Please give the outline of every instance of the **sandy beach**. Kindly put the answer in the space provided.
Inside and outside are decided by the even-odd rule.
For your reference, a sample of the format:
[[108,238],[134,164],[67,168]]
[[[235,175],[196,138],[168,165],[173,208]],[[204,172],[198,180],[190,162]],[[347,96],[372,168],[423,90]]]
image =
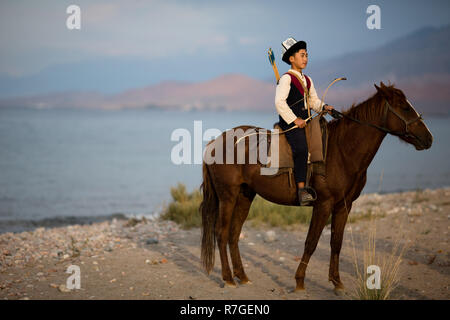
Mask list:
[[[355,252],[357,261],[362,261],[364,244],[371,230],[376,229],[377,255],[389,255],[396,243],[406,247],[399,272],[399,284],[392,294],[391,299],[449,299],[450,267],[448,237],[450,213],[450,188],[387,194],[367,194],[360,197],[354,204],[346,229],[340,260],[341,279],[346,287],[346,294],[337,296],[328,280],[330,226],[324,229],[320,241],[307,269],[305,284],[307,289],[305,293],[293,293],[295,285],[294,274],[302,254],[308,226],[304,225],[293,226],[288,229],[266,227],[257,229],[245,224],[241,235],[240,246],[243,262],[252,284],[239,285],[235,288],[224,287],[220,276],[220,262],[217,250],[215,268],[209,276],[200,268],[200,228],[184,230],[173,222],[155,220],[119,219],[86,225],[74,225],[56,228],[39,228],[32,231],[0,234],[0,299],[213,299],[350,299],[355,285]],[[72,265],[80,267],[80,289],[67,289],[66,282],[68,277],[67,268]],[[366,219],[369,211],[376,219]]]

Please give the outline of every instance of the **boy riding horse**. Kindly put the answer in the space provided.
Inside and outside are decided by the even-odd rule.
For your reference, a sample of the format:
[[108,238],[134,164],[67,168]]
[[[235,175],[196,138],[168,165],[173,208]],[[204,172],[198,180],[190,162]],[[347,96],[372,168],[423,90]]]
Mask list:
[[310,78],[303,74],[302,70],[306,67],[308,60],[308,54],[306,48],[306,42],[302,41],[297,41],[293,38],[289,38],[282,43],[282,60],[291,66],[291,69],[281,77],[276,88],[275,100],[275,104],[279,117],[279,125],[283,131],[288,130],[297,124],[298,127],[288,131],[285,134],[292,150],[294,163],[294,174],[295,180],[298,190],[299,203],[307,203],[315,200],[305,187],[307,169],[308,149],[305,132],[306,120],[309,116],[309,107],[317,112],[321,112],[323,108],[331,114],[333,106],[323,104],[318,97],[312,81]]

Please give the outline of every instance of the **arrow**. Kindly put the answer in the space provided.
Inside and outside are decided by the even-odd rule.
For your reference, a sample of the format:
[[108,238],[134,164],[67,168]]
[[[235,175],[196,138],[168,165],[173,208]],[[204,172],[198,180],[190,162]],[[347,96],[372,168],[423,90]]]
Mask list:
[[269,61],[272,66],[275,76],[277,84],[278,84],[280,77],[275,61],[275,58],[273,52],[271,48],[269,48],[268,51],[268,55]]

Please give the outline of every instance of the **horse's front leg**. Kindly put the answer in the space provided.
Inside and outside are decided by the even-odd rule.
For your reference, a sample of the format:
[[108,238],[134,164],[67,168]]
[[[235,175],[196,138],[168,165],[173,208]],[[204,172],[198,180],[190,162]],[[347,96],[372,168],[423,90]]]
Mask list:
[[314,207],[311,221],[306,239],[305,244],[304,252],[300,263],[298,267],[295,275],[296,281],[296,291],[300,290],[304,290],[304,279],[307,265],[311,256],[314,252],[321,234],[331,211],[331,200],[326,200],[317,203]]
[[336,293],[339,290],[344,290],[344,286],[340,280],[339,269],[339,257],[342,245],[344,231],[347,220],[348,215],[350,208],[343,205],[335,209],[333,213],[332,219],[331,238],[330,242],[331,250],[330,262],[329,273],[329,280],[334,284]]

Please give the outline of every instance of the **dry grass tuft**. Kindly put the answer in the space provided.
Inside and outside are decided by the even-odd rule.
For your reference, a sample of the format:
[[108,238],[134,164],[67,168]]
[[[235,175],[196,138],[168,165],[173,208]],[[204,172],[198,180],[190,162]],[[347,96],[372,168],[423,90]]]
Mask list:
[[[366,241],[363,245],[363,257],[362,266],[359,265],[352,230],[351,233],[351,239],[353,247],[353,254],[356,276],[354,280],[354,292],[349,296],[354,299],[365,300],[387,300],[391,298],[393,290],[398,286],[400,276],[399,271],[403,256],[407,247],[405,243],[402,246],[400,239],[395,240],[392,249],[389,253],[383,254],[377,251],[376,242],[376,226],[374,220],[370,221],[369,233]],[[378,266],[381,272],[380,279],[380,289],[369,289],[368,280],[371,275],[367,271],[369,266]]]

